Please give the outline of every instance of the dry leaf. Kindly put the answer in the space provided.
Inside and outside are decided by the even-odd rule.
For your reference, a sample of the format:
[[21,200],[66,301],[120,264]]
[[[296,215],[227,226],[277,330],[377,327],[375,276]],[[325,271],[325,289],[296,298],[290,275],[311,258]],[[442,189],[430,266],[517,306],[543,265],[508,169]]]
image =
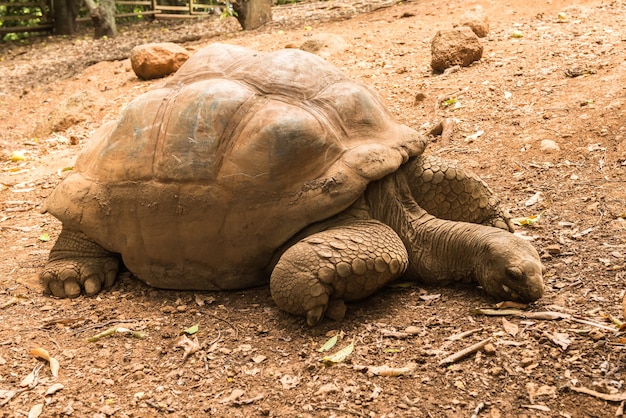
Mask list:
[[425,295],[420,295],[419,298],[420,300],[427,301],[432,301],[440,298],[441,296],[441,294],[427,294]]
[[254,357],[252,357],[252,361],[257,364],[262,362],[267,359],[267,357],[263,355],[258,355]]
[[548,311],[541,312],[528,312],[523,315],[524,317],[529,319],[544,320],[550,320],[567,319],[572,318],[570,314],[558,312]]
[[227,404],[234,401],[244,395],[245,391],[240,389],[234,389],[229,396],[220,400],[220,403],[225,404]]
[[42,414],[43,410],[43,404],[35,404],[30,410],[28,414],[28,418],[36,418],[40,416]]
[[38,347],[30,350],[30,355],[37,358],[50,362],[50,356],[48,351],[42,348]]
[[519,329],[518,325],[507,320],[506,318],[502,317],[501,319],[504,330],[509,334],[514,337],[518,334],[519,330]]
[[526,217],[520,217],[511,219],[511,221],[514,225],[521,226],[533,225],[541,219],[541,214],[537,214],[539,215],[533,215]]
[[300,382],[300,377],[298,376],[283,375],[280,380],[283,390],[288,390],[296,387]]
[[48,362],[51,370],[51,372],[54,377],[58,377],[60,367],[59,363],[55,358],[51,357],[48,351],[40,347],[30,350],[30,355],[39,359],[44,360]]
[[54,377],[58,377],[59,369],[60,369],[60,365],[58,361],[55,358],[51,357],[49,362],[52,376]]
[[184,349],[184,352],[182,360],[184,361],[191,355],[200,350],[200,345],[195,337],[193,341],[185,335],[182,335],[178,340],[176,346]]
[[327,340],[318,350],[318,352],[324,352],[329,350],[335,346],[337,342],[338,338],[338,335],[334,335],[334,336]]
[[88,338],[88,342],[95,342],[102,338],[113,335],[119,333],[130,333],[133,337],[138,338],[144,338],[145,334],[137,331],[133,331],[127,328],[123,327],[112,327],[92,337]]
[[215,298],[211,296],[207,296],[201,295],[196,293],[195,295],[194,293],[194,299],[196,303],[198,306],[202,306],[212,304],[215,300]]
[[323,360],[326,363],[331,364],[340,363],[346,360],[347,357],[353,352],[354,348],[354,341],[348,345],[335,353],[333,355],[324,357]]
[[473,314],[492,316],[499,316],[522,315],[522,311],[518,309],[500,309],[480,308],[471,310]]
[[563,350],[567,350],[567,349],[572,342],[567,333],[560,333],[556,332],[553,334],[547,334],[551,341],[558,346]]
[[38,369],[36,369],[31,372],[20,382],[20,386],[23,387],[28,387],[36,384],[37,375]]
[[333,383],[329,383],[321,386],[314,394],[315,395],[326,395],[331,393],[335,393],[339,391],[339,388]]
[[540,201],[541,199],[542,193],[540,192],[536,192],[534,195],[525,202],[525,206],[530,206],[534,205]]
[[44,396],[48,396],[53,394],[63,389],[64,387],[65,386],[59,383],[55,383],[50,387],[46,391]]
[[534,404],[536,398],[541,396],[545,396],[556,397],[557,388],[555,386],[543,385],[539,387],[533,382],[529,382],[526,386],[526,390],[527,390],[530,402]]

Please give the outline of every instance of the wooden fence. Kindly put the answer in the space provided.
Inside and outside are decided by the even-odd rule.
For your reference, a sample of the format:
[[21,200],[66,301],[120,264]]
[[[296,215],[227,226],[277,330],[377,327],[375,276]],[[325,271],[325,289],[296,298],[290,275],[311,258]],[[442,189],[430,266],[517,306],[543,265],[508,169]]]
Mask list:
[[[170,19],[195,18],[208,15],[217,7],[221,7],[216,0],[116,0],[115,3],[119,12],[114,15],[118,18],[149,16],[159,19]],[[0,35],[11,33],[52,31],[53,25],[53,0],[24,0],[4,1],[0,0]],[[78,17],[77,22],[86,22],[91,20],[87,12],[85,17]]]

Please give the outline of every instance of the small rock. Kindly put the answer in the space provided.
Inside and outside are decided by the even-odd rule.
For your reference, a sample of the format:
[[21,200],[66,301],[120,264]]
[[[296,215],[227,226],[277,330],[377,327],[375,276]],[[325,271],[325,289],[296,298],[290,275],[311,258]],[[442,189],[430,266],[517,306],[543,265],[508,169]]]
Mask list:
[[170,306],[165,306],[161,308],[161,312],[168,314],[170,314],[176,312],[176,309],[174,307]]
[[139,45],[133,48],[130,53],[130,58],[132,69],[138,77],[145,80],[161,78],[177,71],[184,62],[190,57],[190,53],[185,49],[177,44],[164,42],[166,43],[155,43]]
[[187,309],[187,305],[180,305],[176,307],[176,310],[181,313],[186,311]]
[[533,364],[534,360],[533,358],[527,357],[523,357],[520,362],[520,366],[524,368],[532,364]]
[[549,153],[555,151],[560,151],[560,147],[559,146],[555,141],[547,139],[545,139],[541,141],[540,146],[540,150]]
[[340,36],[335,34],[326,34],[322,33],[314,36],[304,42],[299,49],[308,52],[316,54],[323,57],[327,57],[335,53],[343,51],[349,47],[348,43]]
[[498,366],[495,366],[490,369],[489,370],[489,374],[493,376],[500,376],[504,374],[504,370],[503,368]]
[[325,395],[330,393],[334,393],[339,391],[339,389],[335,384],[331,383],[323,385],[315,392],[314,396],[315,395]]
[[404,331],[405,332],[408,334],[414,335],[418,334],[422,331],[421,328],[414,326],[407,326]]
[[465,26],[470,28],[478,37],[482,38],[487,36],[489,32],[490,28],[489,21],[483,10],[482,6],[477,6],[469,11],[465,13],[461,19],[461,23],[460,26]]
[[483,347],[483,351],[487,354],[489,355],[493,355],[496,353],[496,349],[494,345],[492,343],[488,343]]
[[605,334],[600,330],[596,329],[594,329],[590,331],[588,335],[594,340],[597,341],[601,340],[605,338]]
[[560,245],[556,244],[553,244],[546,247],[546,250],[549,254],[556,255],[561,253],[561,249]]
[[455,29],[438,31],[434,37],[431,44],[431,67],[436,72],[442,72],[447,68],[457,65],[465,67],[476,61],[481,59],[483,51],[483,47],[478,38],[470,28],[466,27],[460,27]]
[[424,93],[420,92],[417,92],[414,99],[414,106],[415,106],[421,103],[426,99],[426,95]]

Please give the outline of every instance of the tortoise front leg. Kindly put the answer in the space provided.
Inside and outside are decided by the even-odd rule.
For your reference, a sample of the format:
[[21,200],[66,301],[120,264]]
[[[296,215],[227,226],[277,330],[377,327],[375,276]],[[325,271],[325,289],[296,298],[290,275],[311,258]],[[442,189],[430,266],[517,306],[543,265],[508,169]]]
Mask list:
[[391,228],[375,220],[354,220],[308,236],[291,246],[283,253],[272,272],[270,282],[272,296],[279,308],[293,314],[306,316],[309,326],[317,325],[322,319],[330,303],[334,301],[351,301],[365,298],[404,273],[408,265],[408,255],[403,243]]
[[459,166],[450,161],[431,156],[420,156],[410,161],[401,169],[406,171],[409,187],[414,198],[419,205],[430,214],[441,219],[474,223],[495,227],[513,232],[514,228],[508,212],[501,207],[499,199],[482,179],[474,173]]
[[80,232],[63,229],[50,253],[49,259],[40,276],[43,283],[45,292],[61,298],[76,298],[83,292],[87,295],[93,295],[99,292],[103,287],[108,288],[113,285],[119,268],[119,256],[106,250]]

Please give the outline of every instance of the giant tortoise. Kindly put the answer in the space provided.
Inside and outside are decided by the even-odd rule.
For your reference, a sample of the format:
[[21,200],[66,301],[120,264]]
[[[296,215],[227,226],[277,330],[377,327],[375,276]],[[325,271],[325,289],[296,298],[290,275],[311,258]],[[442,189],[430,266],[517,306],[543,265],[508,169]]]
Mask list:
[[86,144],[72,171],[52,193],[45,208],[62,222],[62,229],[41,276],[46,290],[57,298],[94,294],[113,285],[121,262],[139,279],[158,288],[207,290],[248,288],[269,282],[272,296],[280,309],[306,317],[310,326],[320,322],[330,304],[363,298],[400,276],[426,282],[475,281],[496,298],[533,301],[543,296],[542,267],[536,250],[528,242],[510,232],[510,220],[491,190],[475,175],[442,160],[422,155],[427,143],[425,136],[396,122],[373,89],[354,81],[316,55],[293,49],[264,53],[233,45],[213,44],[197,52],[163,85],[133,99],[117,120],[104,124]]

